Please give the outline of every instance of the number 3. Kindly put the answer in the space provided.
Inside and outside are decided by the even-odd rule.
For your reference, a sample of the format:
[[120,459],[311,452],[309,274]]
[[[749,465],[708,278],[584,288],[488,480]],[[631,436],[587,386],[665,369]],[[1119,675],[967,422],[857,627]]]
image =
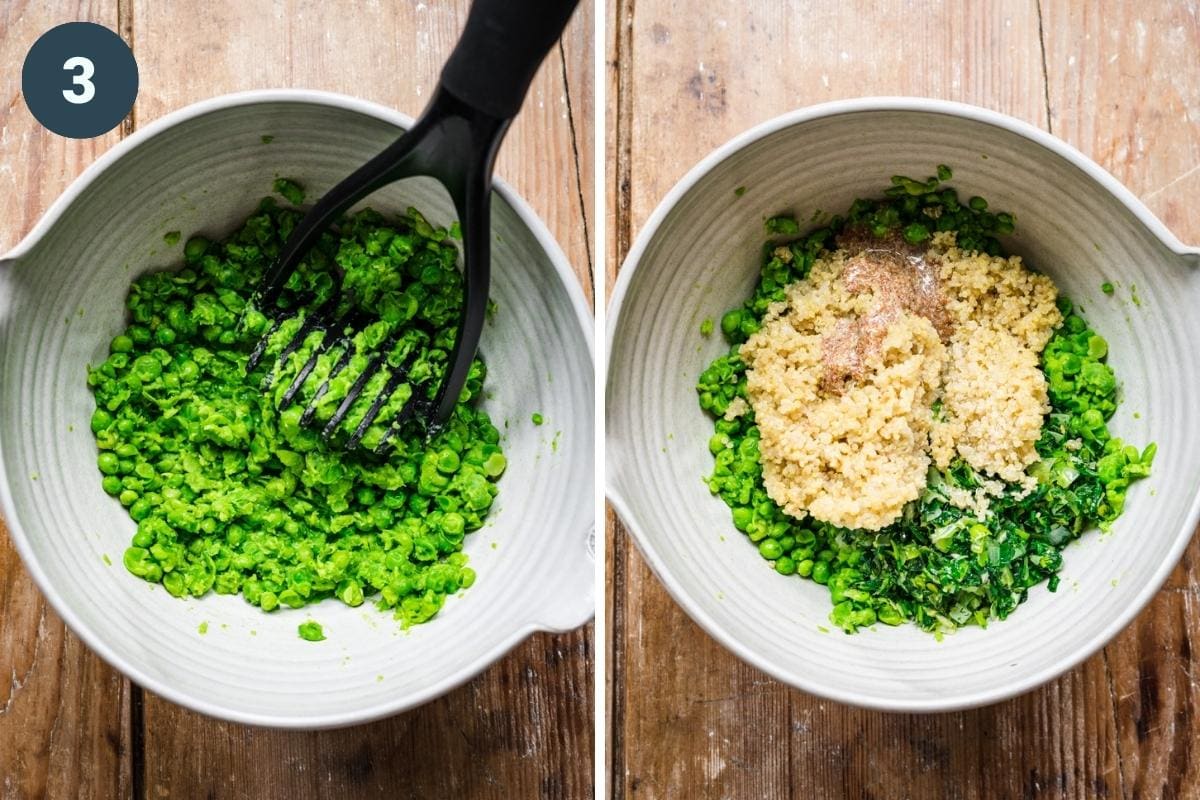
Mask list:
[[72,82],[77,88],[73,90],[63,90],[62,94],[67,101],[74,104],[86,104],[95,97],[95,87],[91,80],[94,74],[94,63],[86,57],[77,56],[69,59],[63,64],[63,69],[69,72],[76,69],[81,71],[72,77]]

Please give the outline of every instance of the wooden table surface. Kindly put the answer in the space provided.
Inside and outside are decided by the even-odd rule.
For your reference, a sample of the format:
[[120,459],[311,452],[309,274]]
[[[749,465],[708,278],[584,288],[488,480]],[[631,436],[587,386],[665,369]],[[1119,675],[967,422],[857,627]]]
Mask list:
[[[1184,240],[1200,244],[1200,7],[1170,0],[1119,3],[1076,0],[779,2],[693,3],[685,13],[673,0],[619,0],[607,10],[608,204],[608,282],[659,198],[704,154],[740,131],[786,110],[821,101],[870,94],[924,95],[974,103],[1016,116],[1056,134],[1091,156],[1137,194]],[[1136,621],[1100,654],[1045,687],[1002,704],[968,712],[925,716],[886,714],[854,709],[791,690],[737,660],[692,623],[651,575],[625,531],[616,524],[610,562],[609,751],[612,797],[631,798],[1200,798],[1200,722],[1197,718],[1200,618],[1196,589],[1200,563],[1195,543],[1162,591]]]
[[[192,713],[133,686],[80,643],[49,608],[19,562],[0,521],[0,798],[171,798],[585,798],[592,792],[592,626],[560,636],[536,635],[468,685],[413,712],[367,726],[331,732],[280,732],[223,723]],[[212,95],[254,88],[303,87],[352,93],[416,115],[423,106],[465,17],[466,1],[331,3],[318,0],[225,0],[203,4],[180,0],[1,0],[0,16],[0,254],[15,244],[80,171],[124,136],[165,113]],[[506,138],[497,169],[533,206],[562,244],[586,288],[593,286],[589,232],[593,218],[593,10],[585,3],[538,75],[523,112]],[[119,130],[90,141],[65,140],[45,131],[31,118],[20,96],[20,64],[36,37],[55,25],[72,20],[92,20],[117,30],[132,47],[140,67],[140,94],[132,116]]]

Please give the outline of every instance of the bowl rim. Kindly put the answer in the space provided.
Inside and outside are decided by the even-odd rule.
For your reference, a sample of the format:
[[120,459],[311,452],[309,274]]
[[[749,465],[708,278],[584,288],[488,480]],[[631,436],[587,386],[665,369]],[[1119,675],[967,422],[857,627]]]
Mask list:
[[[181,706],[215,718],[253,726],[303,730],[330,729],[371,722],[407,711],[449,692],[477,676],[530,635],[538,631],[559,632],[582,626],[595,616],[594,586],[568,627],[531,620],[518,620],[512,631],[491,648],[476,655],[468,664],[425,688],[364,710],[304,716],[289,716],[250,712],[179,689],[151,676],[112,649],[98,633],[82,621],[52,585],[33,552],[20,522],[0,459],[0,506],[10,539],[39,590],[70,629],[95,653],[138,685]],[[214,112],[242,106],[285,104],[310,104],[354,112],[408,129],[415,121],[410,116],[377,103],[341,93],[302,89],[261,89],[224,94],[193,103],[158,118],[115,144],[87,167],[48,208],[28,234],[7,253],[0,253],[0,271],[9,268],[33,251],[85,189],[137,147],[169,129]],[[529,204],[498,175],[493,182],[494,191],[512,208],[546,254],[569,296],[591,360],[595,358],[594,331],[591,314],[579,279],[558,242]],[[591,531],[592,520],[587,520],[584,535]],[[589,556],[587,548],[581,547],[581,558]]]
[[[953,101],[911,96],[880,96],[831,101],[795,109],[765,121],[737,135],[706,155],[671,188],[644,224],[621,267],[606,314],[605,356],[612,354],[619,318],[637,267],[666,217],[705,176],[729,157],[764,138],[789,127],[821,119],[863,112],[894,111],[940,114],[984,123],[1032,141],[1075,166],[1121,203],[1170,250],[1182,258],[1200,258],[1200,248],[1184,245],[1147,206],[1105,169],[1069,143],[1020,119],[985,108]],[[1053,664],[1026,677],[991,689],[956,695],[950,693],[934,698],[883,698],[854,691],[788,671],[740,643],[729,630],[717,623],[672,575],[665,558],[644,529],[618,487],[612,461],[606,461],[605,494],[651,568],[671,596],[699,626],[733,654],[781,682],[814,695],[855,706],[882,711],[928,713],[961,710],[988,705],[1020,695],[1059,677],[1103,648],[1135,618],[1160,589],[1181,558],[1200,521],[1200,493],[1192,497],[1184,526],[1177,532],[1165,559],[1131,603],[1082,647]],[[605,374],[606,398],[614,376],[613,361],[608,357]],[[616,441],[606,432],[606,449]]]

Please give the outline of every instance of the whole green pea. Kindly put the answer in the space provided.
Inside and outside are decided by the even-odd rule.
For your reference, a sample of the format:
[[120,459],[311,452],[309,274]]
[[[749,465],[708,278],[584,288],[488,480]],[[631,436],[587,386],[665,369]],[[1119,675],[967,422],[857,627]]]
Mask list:
[[205,253],[209,245],[209,240],[201,236],[194,236],[186,242],[184,250],[184,258],[189,263],[193,263],[198,262]]
[[774,560],[780,558],[784,552],[778,540],[768,538],[760,542],[759,547],[760,556],[768,560]]
[[722,331],[727,338],[733,338],[740,328],[742,323],[742,313],[741,309],[735,309],[726,313],[721,320],[721,327]]
[[93,413],[90,424],[91,429],[94,433],[98,434],[110,427],[113,422],[113,417],[108,411],[102,408],[97,408]]

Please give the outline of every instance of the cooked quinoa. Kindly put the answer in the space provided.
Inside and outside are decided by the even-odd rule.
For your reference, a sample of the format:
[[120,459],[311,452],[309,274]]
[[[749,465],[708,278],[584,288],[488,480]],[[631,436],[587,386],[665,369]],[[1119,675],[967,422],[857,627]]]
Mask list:
[[[1046,380],[1039,367],[1039,354],[1062,319],[1052,281],[1023,267],[1021,259],[959,250],[953,232],[938,233],[923,254],[909,256],[914,265],[932,265],[948,325],[945,345],[935,327],[931,309],[888,311],[883,293],[892,287],[853,286],[847,276],[861,254],[842,246],[815,259],[808,277],[788,286],[785,301],[769,306],[761,328],[739,351],[747,366],[747,390],[761,434],[763,481],[771,498],[792,517],[811,516],[842,527],[877,530],[893,523],[924,488],[930,463],[944,470],[956,455],[985,475],[1016,483],[1030,481],[1024,470],[1038,458],[1035,447],[1048,406]],[[878,327],[879,345],[848,357],[861,358],[862,375],[835,392],[824,380],[831,344],[854,323]],[[940,399],[942,411],[935,418],[934,405]],[[890,253],[883,248],[865,253]]]

